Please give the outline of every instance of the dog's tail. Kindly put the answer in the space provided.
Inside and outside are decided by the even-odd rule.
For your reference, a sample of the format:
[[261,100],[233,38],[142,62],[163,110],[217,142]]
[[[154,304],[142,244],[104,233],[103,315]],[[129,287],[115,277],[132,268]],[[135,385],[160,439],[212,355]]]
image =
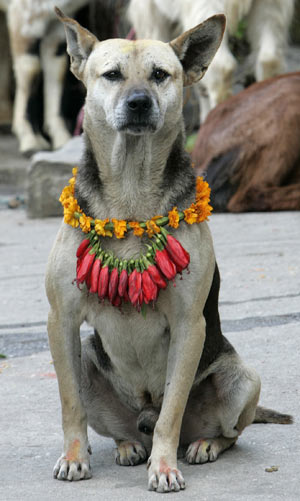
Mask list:
[[263,423],[286,424],[292,424],[293,422],[293,416],[292,416],[288,414],[283,414],[271,409],[266,408],[261,406],[257,406],[255,416],[253,423]]

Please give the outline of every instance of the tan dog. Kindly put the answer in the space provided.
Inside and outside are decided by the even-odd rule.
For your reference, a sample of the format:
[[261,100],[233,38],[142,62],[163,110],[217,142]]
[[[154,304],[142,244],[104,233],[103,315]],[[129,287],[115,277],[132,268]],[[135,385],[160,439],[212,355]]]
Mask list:
[[[229,342],[222,336],[218,312],[219,275],[210,234],[206,223],[190,226],[183,222],[176,231],[176,236],[191,255],[190,274],[175,287],[170,285],[161,293],[154,309],[148,308],[146,319],[129,304],[125,304],[122,312],[113,306],[100,304],[96,295],[88,295],[71,284],[76,272],[76,249],[84,237],[82,232],[63,223],[50,257],[46,281],[47,292],[51,308],[48,321],[49,341],[58,379],[62,408],[64,439],[64,451],[54,467],[54,476],[59,479],[77,480],[91,477],[87,431],[88,422],[98,433],[114,438],[117,444],[116,459],[119,464],[138,464],[151,454],[148,461],[149,489],[160,492],[177,491],[185,487],[183,476],[177,468],[177,449],[179,444],[187,448],[186,458],[189,463],[201,463],[215,460],[221,452],[231,446],[245,427],[253,422],[260,390],[260,381],[255,372],[245,367]],[[195,195],[195,179],[190,160],[183,147],[182,97],[183,85],[191,85],[203,76],[221,41],[225,23],[224,16],[215,16],[184,34],[169,44],[158,41],[130,41],[117,39],[100,42],[89,32],[57,10],[65,26],[72,71],[87,87],[84,124],[86,153],[79,170],[76,182],[76,198],[85,213],[95,218],[114,218],[141,221],[158,214],[166,214],[175,204],[180,210],[190,205]],[[144,246],[144,241],[131,234],[122,240],[103,238],[103,246],[122,258],[137,257]],[[85,342],[81,354],[80,325],[85,321],[95,328],[95,334]]]

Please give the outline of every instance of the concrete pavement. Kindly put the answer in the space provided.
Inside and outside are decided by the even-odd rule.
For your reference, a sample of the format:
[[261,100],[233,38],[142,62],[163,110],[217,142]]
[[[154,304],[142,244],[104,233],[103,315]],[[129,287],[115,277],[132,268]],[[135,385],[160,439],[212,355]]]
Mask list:
[[[216,463],[199,466],[191,466],[179,461],[188,487],[182,493],[168,495],[179,500],[196,499],[206,501],[298,500],[300,487],[299,470],[300,435],[299,431],[300,351],[300,213],[258,213],[237,215],[228,214],[212,215],[210,223],[222,278],[220,309],[223,329],[246,363],[258,371],[262,380],[261,404],[295,415],[295,424],[291,426],[275,425],[253,425],[245,431],[235,447],[221,456]],[[59,219],[27,220],[24,210],[0,210],[1,231],[0,242],[0,352],[8,356],[0,361],[0,465],[0,500],[61,501],[85,499],[120,500],[156,499],[157,494],[146,491],[147,477],[145,465],[134,467],[118,467],[113,460],[113,441],[98,436],[91,431],[93,479],[77,483],[60,482],[52,479],[52,468],[61,451],[62,437],[60,422],[60,407],[56,378],[47,345],[46,326],[48,306],[44,291],[44,275],[46,260],[59,225]],[[274,465],[279,469],[270,473],[264,470]],[[84,326],[83,335],[90,329]]]

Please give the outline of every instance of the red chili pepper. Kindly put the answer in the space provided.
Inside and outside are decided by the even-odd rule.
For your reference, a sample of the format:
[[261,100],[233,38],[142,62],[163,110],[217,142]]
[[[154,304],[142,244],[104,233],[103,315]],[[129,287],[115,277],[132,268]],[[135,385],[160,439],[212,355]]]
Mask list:
[[168,233],[166,237],[167,241],[166,249],[173,262],[175,263],[176,267],[178,266],[182,268],[183,269],[187,268],[190,262],[190,256],[188,252],[184,249],[178,240]]
[[83,240],[79,246],[76,253],[76,257],[79,258],[81,257],[87,248],[90,244],[90,240],[87,238]]
[[78,273],[79,268],[83,260],[83,259],[88,252],[90,251],[90,248],[87,248],[79,258],[77,258],[76,269],[76,273]]
[[83,259],[78,267],[77,276],[76,278],[77,284],[83,283],[86,279],[94,261],[95,257],[95,251],[93,248],[89,248],[89,251],[85,254]]
[[99,274],[98,287],[98,295],[101,300],[105,298],[107,296],[109,280],[109,269],[108,265],[109,263],[107,261],[101,269]]
[[100,258],[96,258],[93,264],[91,272],[91,281],[90,292],[93,293],[97,293],[98,289],[98,285],[99,275],[101,267],[101,260]]
[[176,267],[174,263],[170,258],[166,250],[166,249],[161,250],[157,249],[155,255],[155,260],[158,267],[165,277],[169,280],[173,280],[175,277],[177,273]]
[[115,298],[112,303],[114,307],[115,306],[117,307],[121,306],[122,302],[122,300],[120,296],[118,295],[116,295]]
[[143,292],[141,291],[138,297],[138,301],[136,306],[139,312],[141,309],[141,308],[144,298]]
[[113,303],[113,302],[116,297],[118,291],[118,287],[119,277],[118,270],[115,266],[111,272],[110,274],[110,278],[108,288],[108,297],[110,302]]
[[151,264],[149,260],[144,255],[143,258],[143,264],[147,270],[151,277],[153,281],[157,286],[160,289],[164,289],[167,287],[167,283],[162,276],[155,264]]
[[155,301],[157,298],[158,289],[156,284],[153,281],[150,274],[149,274],[148,270],[144,270],[142,273],[142,289],[144,298],[144,302],[147,304],[152,301]]
[[126,290],[127,292],[128,280],[128,273],[126,269],[123,269],[120,274],[118,288],[118,293],[120,297],[124,297]]
[[91,286],[91,282],[92,266],[89,271],[85,280],[86,286],[88,291],[90,291]]
[[167,287],[167,283],[163,278],[160,272],[156,266],[156,265],[153,264],[148,266],[147,270],[149,273],[152,279],[157,286],[157,287],[161,289],[165,289]]
[[137,306],[142,285],[141,273],[137,271],[136,267],[129,276],[128,281],[128,295],[131,302],[134,306]]

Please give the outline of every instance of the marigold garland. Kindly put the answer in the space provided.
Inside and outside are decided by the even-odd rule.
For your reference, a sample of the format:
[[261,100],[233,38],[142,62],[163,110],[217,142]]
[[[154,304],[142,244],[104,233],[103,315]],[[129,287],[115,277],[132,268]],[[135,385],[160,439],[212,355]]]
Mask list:
[[142,237],[145,231],[150,239],[156,234],[160,233],[161,227],[167,225],[175,229],[177,229],[182,220],[189,224],[200,223],[207,219],[213,210],[210,204],[210,188],[207,182],[203,180],[203,177],[197,177],[196,182],[196,200],[186,209],[182,211],[178,211],[177,206],[168,212],[168,216],[155,216],[149,220],[143,222],[120,220],[114,218],[110,220],[107,218],[103,220],[95,219],[85,215],[74,196],[77,168],[73,168],[72,172],[73,176],[69,181],[69,185],[64,188],[59,199],[64,209],[64,222],[74,227],[80,227],[83,233],[90,233],[92,226],[99,236],[108,237],[115,235],[117,239],[122,239],[128,231],[133,230],[133,235]]

